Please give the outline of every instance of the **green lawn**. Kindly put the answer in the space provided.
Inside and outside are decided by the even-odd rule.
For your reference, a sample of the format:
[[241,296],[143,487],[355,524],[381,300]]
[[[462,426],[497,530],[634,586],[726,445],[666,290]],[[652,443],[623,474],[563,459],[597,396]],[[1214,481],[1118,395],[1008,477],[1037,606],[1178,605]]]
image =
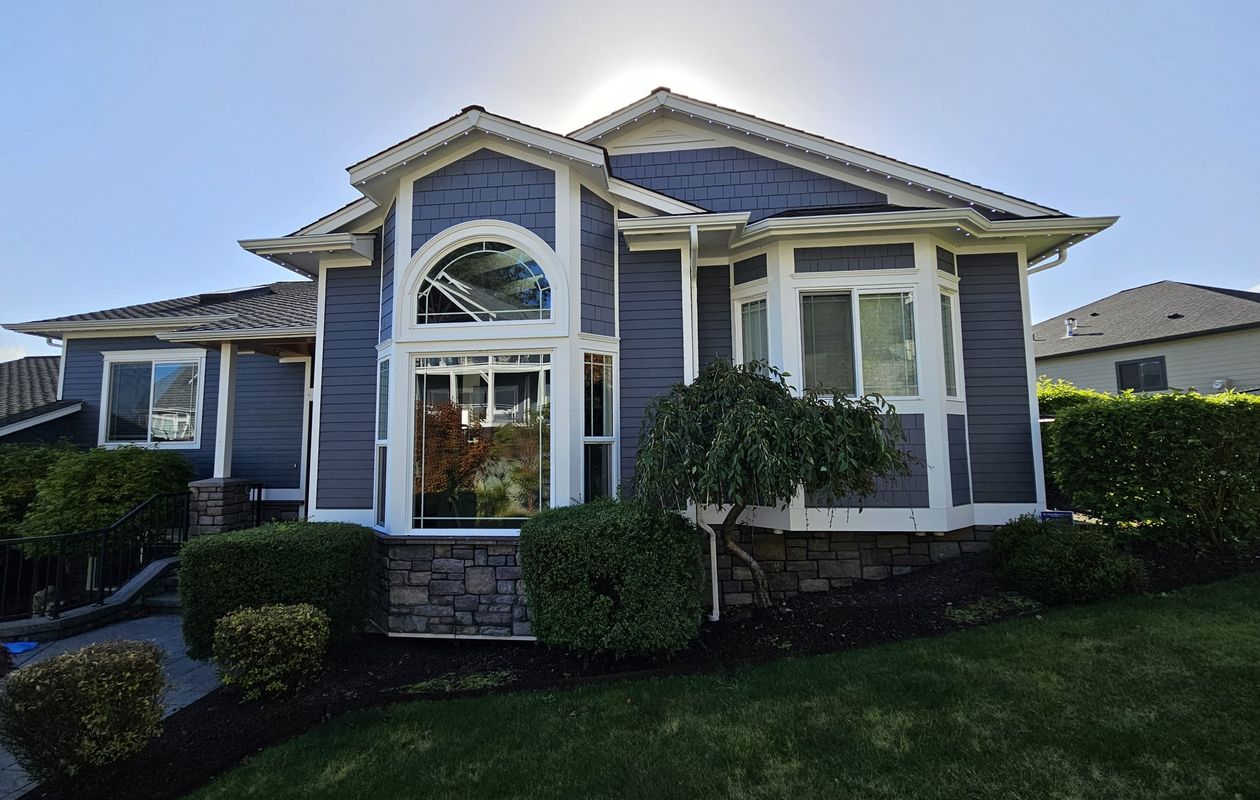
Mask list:
[[718,675],[629,682],[582,690],[415,703],[347,716],[260,755],[200,792],[196,798],[653,798],[1251,798],[1260,797],[1260,577],[1249,577],[1159,597],[1144,597],[969,630],[950,636],[829,656],[792,659]]

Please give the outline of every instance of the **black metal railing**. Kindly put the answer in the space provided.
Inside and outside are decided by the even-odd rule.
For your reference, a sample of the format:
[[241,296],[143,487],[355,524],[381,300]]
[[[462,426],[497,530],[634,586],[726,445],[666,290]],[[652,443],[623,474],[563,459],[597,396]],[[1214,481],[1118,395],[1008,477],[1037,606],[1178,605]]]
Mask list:
[[252,515],[252,527],[257,527],[264,523],[264,484],[260,482],[249,484],[247,488],[250,507],[250,511]]
[[74,533],[0,540],[0,621],[45,615],[55,619],[64,611],[91,604],[100,604],[150,563],[176,554],[189,534],[189,492],[154,495],[106,528]]

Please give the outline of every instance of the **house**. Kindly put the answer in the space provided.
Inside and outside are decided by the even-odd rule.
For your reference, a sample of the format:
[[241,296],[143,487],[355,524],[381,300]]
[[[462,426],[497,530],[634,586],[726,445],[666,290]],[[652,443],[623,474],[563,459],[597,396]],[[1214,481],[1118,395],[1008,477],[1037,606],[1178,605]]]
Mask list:
[[60,360],[59,356],[33,356],[0,363],[0,443],[13,443],[53,439],[70,434],[67,417],[80,409],[82,403],[71,399],[61,400],[58,395],[58,383]]
[[1186,390],[1213,393],[1229,390],[1260,391],[1260,293],[1162,280],[1120,292],[1034,325],[1033,329],[1037,374],[1104,392]]
[[[380,530],[388,586],[380,607],[381,626],[395,635],[529,636],[514,543],[520,523],[540,509],[613,494],[632,480],[643,414],[650,400],[718,358],[769,359],[810,388],[885,395],[900,413],[915,466],[910,477],[885,482],[863,507],[823,508],[811,499],[754,511],[756,550],[780,595],[875,578],[983,545],[977,529],[1044,505],[1028,296],[1028,274],[1060,262],[1066,249],[1112,225],[1114,217],[1084,218],[662,88],[565,136],[472,107],[347,168],[358,199],[289,235],[241,241],[243,248],[290,270],[304,280],[7,326],[64,342],[59,399],[76,399],[75,436],[84,445],[133,443],[182,449],[209,480],[262,479],[269,497],[300,501],[311,519],[356,521]],[[713,558],[725,603],[746,602],[748,583],[725,556]]]

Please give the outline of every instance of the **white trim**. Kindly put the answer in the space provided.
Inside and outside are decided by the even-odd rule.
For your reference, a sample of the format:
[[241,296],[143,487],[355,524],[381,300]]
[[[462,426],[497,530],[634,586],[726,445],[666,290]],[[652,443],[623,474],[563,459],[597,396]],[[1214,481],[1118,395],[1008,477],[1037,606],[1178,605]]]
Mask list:
[[[206,351],[202,349],[167,349],[160,350],[101,351],[102,363],[100,401],[98,419],[98,447],[111,449],[128,446],[134,446],[158,449],[187,450],[200,449],[203,429],[206,423],[204,416],[204,401],[206,374]],[[192,441],[184,442],[145,441],[113,442],[107,440],[111,367],[114,363],[146,363],[150,363],[150,416],[152,412],[152,393],[154,386],[151,371],[157,363],[196,363],[198,384],[195,401],[195,433]],[[152,423],[151,415],[147,423],[149,437]]]
[[57,400],[64,400],[65,375],[66,365],[69,354],[68,340],[63,338],[61,345],[61,351],[59,359],[58,371],[57,394]]
[[262,501],[289,502],[302,502],[304,499],[304,494],[302,488],[275,488],[271,489],[264,487]]
[[[305,357],[300,359],[304,364],[302,402],[302,411],[303,415],[299,475],[299,488],[302,493],[303,506],[309,507],[309,499],[307,495],[309,484],[311,450],[310,445],[312,415],[311,411],[313,400],[312,380],[313,374],[313,357]],[[285,359],[281,359],[281,363],[285,363]]]
[[83,339],[92,334],[109,337],[121,337],[133,333],[139,336],[153,336],[155,331],[181,329],[220,322],[234,318],[237,314],[218,314],[197,316],[136,319],[61,321],[55,320],[4,324],[0,327],[14,332],[36,334],[53,338],[62,338],[68,333],[80,334]]
[[307,277],[312,277],[323,266],[368,266],[372,264],[376,248],[374,234],[331,233],[323,234],[238,240],[239,245],[247,251],[278,264]]
[[701,207],[686,203],[630,182],[617,178],[609,178],[608,183],[609,194],[617,198],[660,213],[669,214],[704,214],[708,213]]
[[1039,512],[1044,504],[1024,503],[981,503],[974,505],[974,524],[981,525],[1002,525],[1020,515]]
[[0,428],[0,438],[33,427],[70,415],[80,410],[83,404],[81,400],[73,405],[57,409],[38,416],[29,418]]
[[291,236],[317,235],[337,232],[339,228],[348,225],[378,209],[377,205],[371,198],[361,197],[341,208],[295,231]]
[[235,408],[237,358],[238,346],[226,341],[220,346],[219,373],[216,418],[216,429],[214,459],[212,478],[231,478]]
[[507,641],[533,642],[537,641],[537,637],[512,635],[508,636],[497,636],[478,634],[458,634],[454,633],[448,634],[387,632],[385,636],[393,638],[464,640]]
[[308,517],[312,518],[318,508],[317,501],[320,443],[322,391],[323,353],[325,338],[325,321],[327,282],[327,271],[320,270],[318,278],[317,301],[317,331],[313,359],[314,379],[313,394],[311,406],[312,424],[310,425],[311,439],[308,471],[310,476],[307,482],[309,510]]
[[317,330],[316,326],[294,326],[256,329],[235,329],[176,331],[156,333],[155,337],[165,341],[178,342],[207,342],[278,340],[298,338],[312,338],[316,336]]
[[374,527],[372,522],[373,512],[371,508],[365,509],[324,509],[314,508],[308,514],[308,521],[319,521],[346,522],[360,525],[370,528]]
[[1036,504],[1039,510],[1046,508],[1046,492],[1038,397],[1037,392],[1037,371],[1032,328],[1026,250],[1020,246],[1016,251],[1019,275],[1024,337],[1025,367],[1028,385],[1028,398],[1031,421],[1031,444],[1036,492]]

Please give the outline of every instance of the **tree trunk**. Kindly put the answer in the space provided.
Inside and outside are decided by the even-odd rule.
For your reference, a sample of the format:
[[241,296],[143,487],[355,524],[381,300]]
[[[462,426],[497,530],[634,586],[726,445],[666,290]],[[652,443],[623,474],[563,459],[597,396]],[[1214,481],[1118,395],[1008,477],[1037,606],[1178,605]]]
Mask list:
[[731,508],[717,529],[728,552],[747,567],[751,574],[754,585],[753,597],[755,609],[765,609],[771,606],[767,575],[750,551],[751,547],[746,552],[733,538],[738,527],[738,520],[746,508],[742,505],[736,505]]

